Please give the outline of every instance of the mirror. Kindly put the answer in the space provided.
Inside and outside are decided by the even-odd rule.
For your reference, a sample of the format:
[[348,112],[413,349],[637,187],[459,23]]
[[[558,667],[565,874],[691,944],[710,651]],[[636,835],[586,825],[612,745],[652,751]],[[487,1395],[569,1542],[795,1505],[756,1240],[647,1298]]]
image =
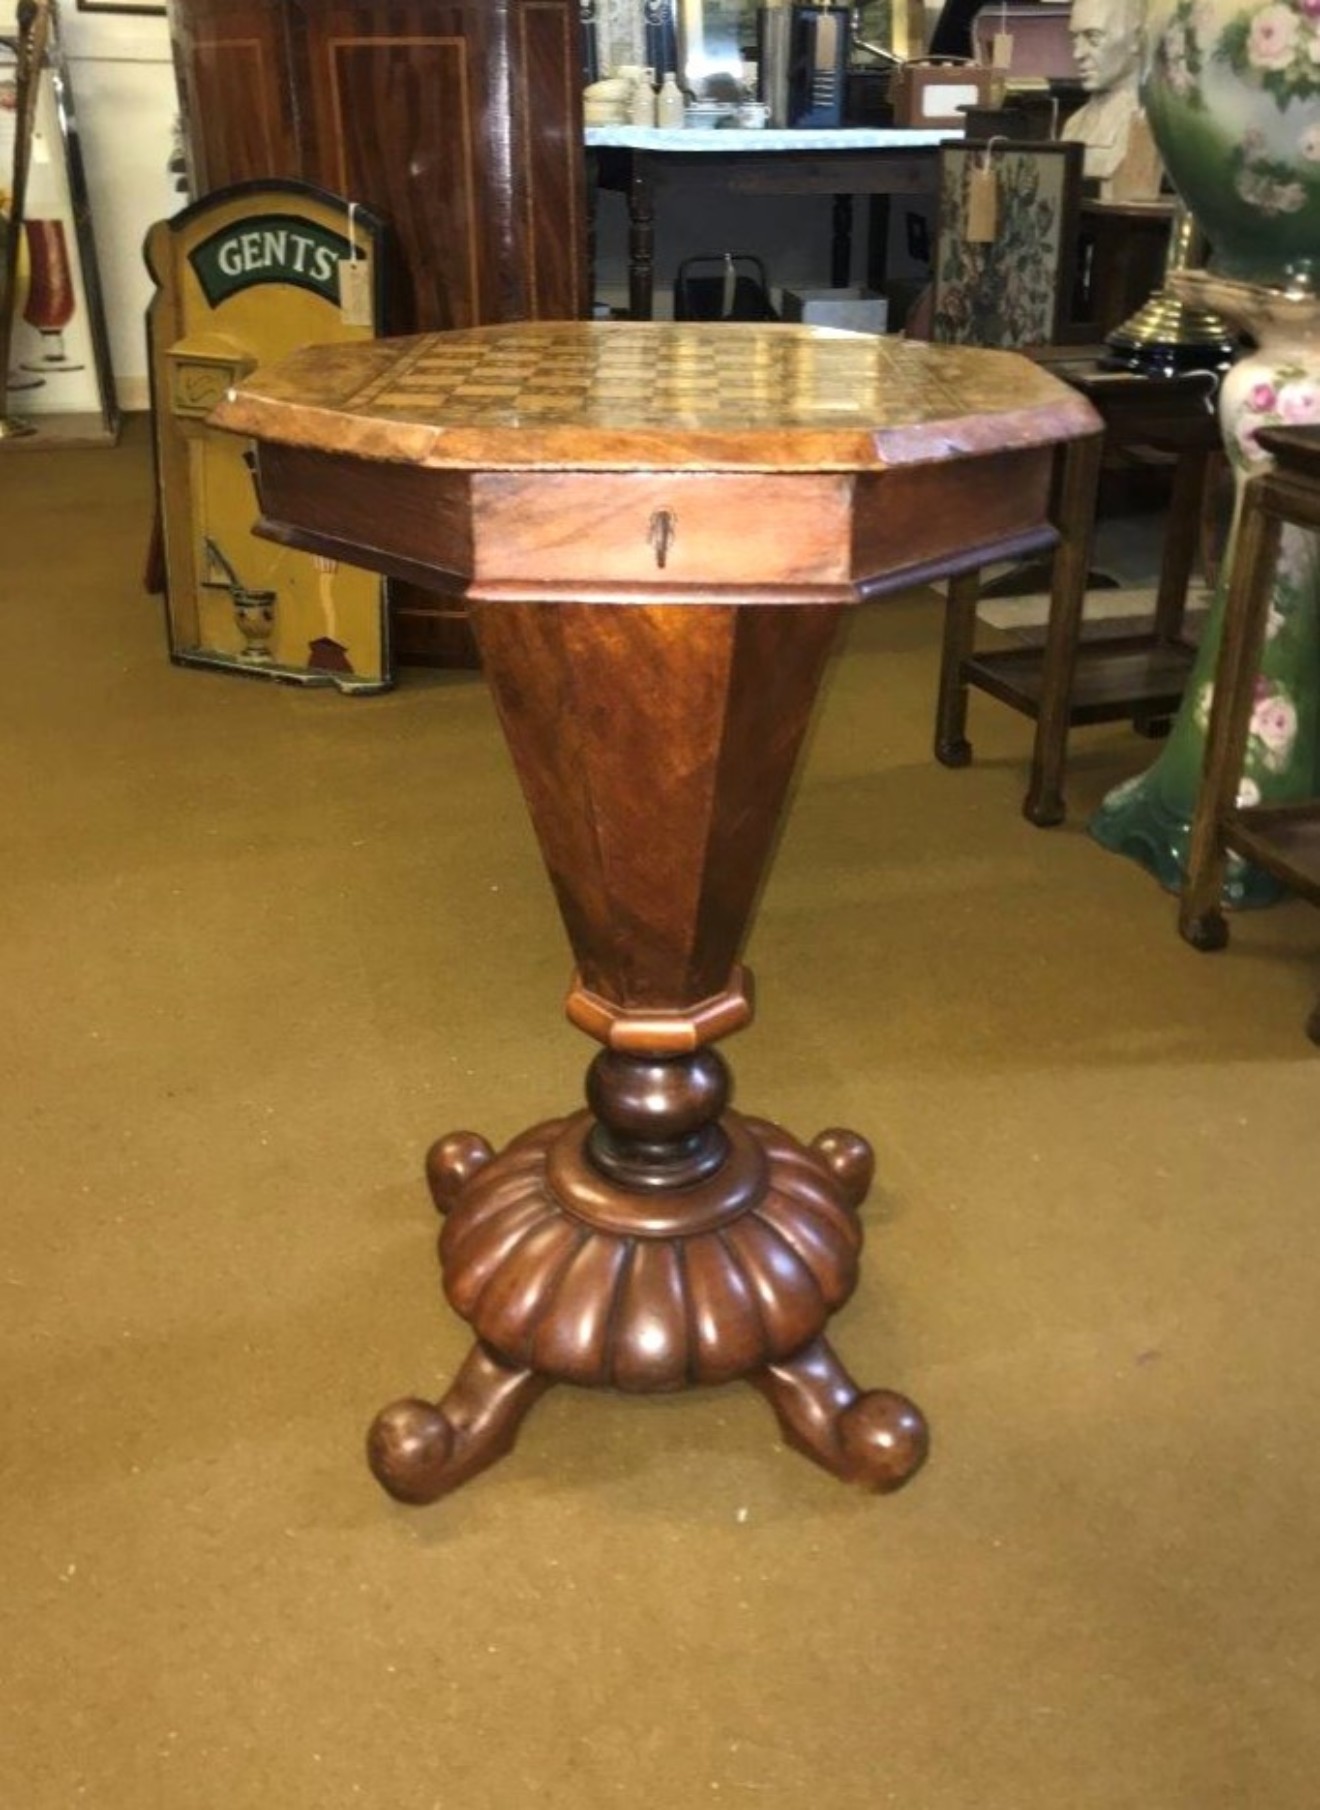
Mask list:
[[[719,92],[727,82],[738,83],[745,52],[754,59],[756,54],[758,9],[753,0],[677,0],[680,72],[680,82],[698,97]],[[732,98],[731,92],[720,98]]]
[[[5,415],[20,427],[14,445],[113,443],[119,424],[87,192],[67,70],[53,6],[23,7],[24,27],[21,31],[17,0],[0,0],[0,191],[15,189],[11,215],[0,226],[5,255],[0,286],[8,346]],[[35,14],[41,27],[41,51],[34,68],[20,68],[20,43],[31,44],[29,19]],[[21,119],[19,112],[20,90],[27,91]]]

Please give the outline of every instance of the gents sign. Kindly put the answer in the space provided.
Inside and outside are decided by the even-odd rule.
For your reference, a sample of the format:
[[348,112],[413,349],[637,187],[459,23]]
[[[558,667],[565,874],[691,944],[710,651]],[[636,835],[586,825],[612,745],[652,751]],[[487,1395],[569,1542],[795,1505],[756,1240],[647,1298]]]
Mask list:
[[352,248],[347,238],[303,218],[282,214],[253,215],[218,231],[189,251],[189,259],[211,307],[245,289],[263,284],[292,284],[318,295],[336,306],[340,300],[339,263],[349,258]]

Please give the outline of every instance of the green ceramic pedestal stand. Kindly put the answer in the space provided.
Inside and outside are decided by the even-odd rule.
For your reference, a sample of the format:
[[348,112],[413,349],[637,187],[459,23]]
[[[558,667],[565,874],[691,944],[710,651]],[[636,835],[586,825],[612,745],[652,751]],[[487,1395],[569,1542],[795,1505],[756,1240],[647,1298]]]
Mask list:
[[[1292,527],[1285,529],[1239,796],[1240,803],[1281,803],[1320,791],[1320,548],[1314,535]],[[1238,485],[1268,464],[1254,438],[1257,428],[1281,423],[1320,422],[1320,295],[1283,292],[1198,272],[1184,272],[1169,280],[1181,298],[1194,306],[1214,309],[1251,334],[1258,347],[1224,377],[1219,416]],[[1170,891],[1180,889],[1200,777],[1233,537],[1193,672],[1169,741],[1151,769],[1110,792],[1090,824],[1091,834],[1105,847],[1138,860]],[[1283,890],[1273,878],[1236,857],[1231,858],[1222,896],[1226,908],[1272,904]]]

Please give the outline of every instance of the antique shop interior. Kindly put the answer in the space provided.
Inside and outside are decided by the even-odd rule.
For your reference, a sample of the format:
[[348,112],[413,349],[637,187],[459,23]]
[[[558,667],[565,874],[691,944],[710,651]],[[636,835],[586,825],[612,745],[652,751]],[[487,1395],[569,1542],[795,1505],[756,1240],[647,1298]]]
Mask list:
[[0,1803],[15,1810],[729,1810],[1308,1810],[1320,1761],[1314,1227],[1320,1131],[1320,3],[1274,0],[0,0],[0,592],[11,637],[4,692],[5,1508]]

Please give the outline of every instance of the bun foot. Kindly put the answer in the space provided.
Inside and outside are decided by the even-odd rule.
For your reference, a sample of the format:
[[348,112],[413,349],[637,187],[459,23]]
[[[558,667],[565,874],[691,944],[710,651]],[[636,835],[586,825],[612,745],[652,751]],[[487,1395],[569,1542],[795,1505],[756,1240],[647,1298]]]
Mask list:
[[437,1140],[428,1150],[425,1163],[426,1178],[437,1212],[443,1217],[456,1202],[466,1182],[492,1159],[494,1152],[487,1140],[472,1132],[458,1131]]
[[839,1474],[878,1493],[891,1493],[902,1487],[923,1465],[929,1453],[929,1431],[922,1413],[906,1396],[888,1389],[866,1391],[838,1419],[838,1434],[847,1468]]
[[903,1395],[887,1390],[861,1391],[836,1356],[828,1340],[821,1337],[785,1363],[769,1366],[747,1378],[771,1403],[788,1444],[836,1476],[882,1494],[895,1492],[915,1475],[929,1455],[929,1431],[920,1410]]
[[453,1433],[448,1421],[435,1405],[417,1398],[405,1398],[386,1407],[376,1417],[368,1433],[367,1452],[370,1469],[388,1493],[404,1503],[423,1504],[437,1499],[450,1486],[445,1475],[453,1456]]
[[524,1417],[550,1385],[550,1380],[505,1362],[489,1346],[477,1342],[440,1404],[409,1397],[387,1406],[376,1417],[367,1435],[367,1456],[370,1469],[387,1492],[401,1502],[415,1505],[430,1504],[510,1452]]
[[838,1184],[845,1204],[854,1211],[859,1208],[873,1182],[875,1163],[873,1149],[866,1139],[858,1134],[842,1128],[827,1128],[812,1139],[810,1148],[823,1160]]

